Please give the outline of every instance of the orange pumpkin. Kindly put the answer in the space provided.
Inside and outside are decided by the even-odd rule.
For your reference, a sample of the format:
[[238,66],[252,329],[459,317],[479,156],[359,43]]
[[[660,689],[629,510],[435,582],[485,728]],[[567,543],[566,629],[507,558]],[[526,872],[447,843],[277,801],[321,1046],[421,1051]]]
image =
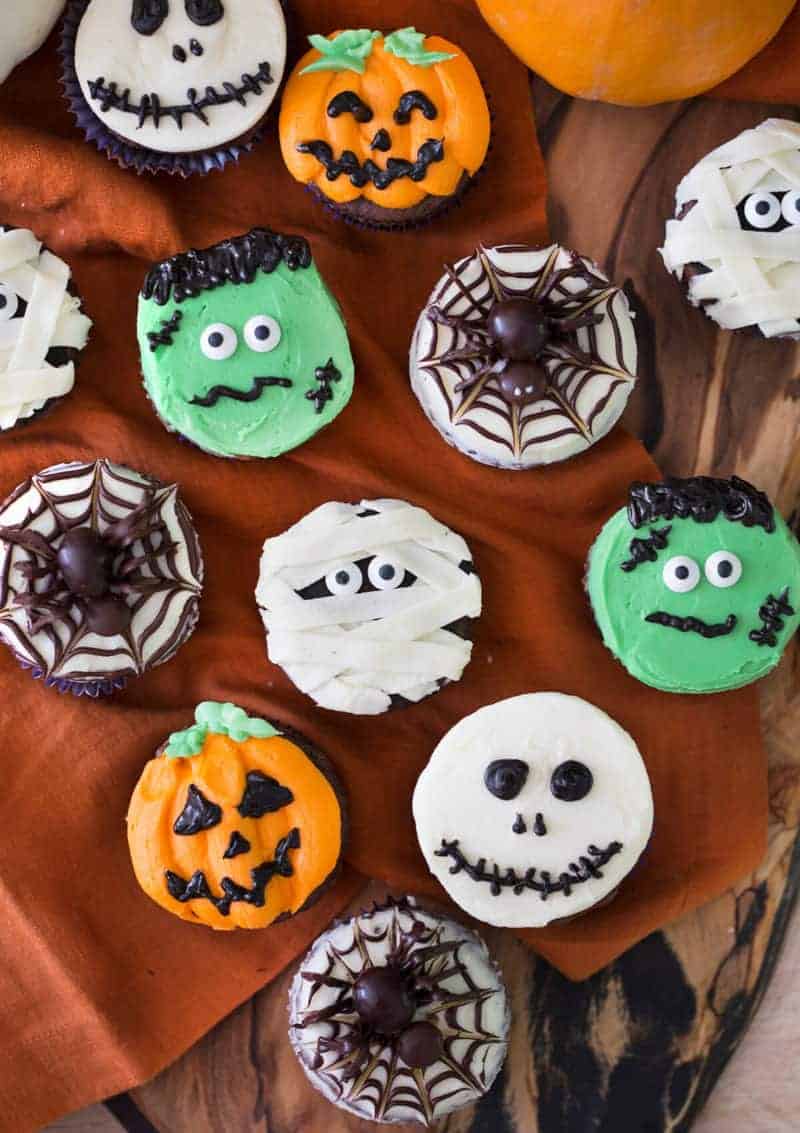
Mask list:
[[711,89],[746,64],[774,36],[794,6],[795,0],[656,0],[644,4],[639,0],[583,0],[575,5],[558,0],[476,0],[485,19],[521,60],[559,89],[578,97],[627,105],[646,105],[689,97]]
[[316,187],[324,196],[341,205],[363,199],[390,210],[411,209],[429,196],[450,197],[458,190],[463,177],[475,175],[485,159],[490,139],[490,115],[482,86],[473,65],[459,48],[439,37],[426,37],[409,28],[385,36],[377,32],[338,32],[330,37],[310,37],[317,46],[303,57],[289,79],[283,99],[280,120],[280,140],[285,163],[296,180]]
[[264,720],[253,720],[233,705],[208,702],[198,707],[195,726],[171,737],[163,751],[147,764],[132,796],[128,816],[128,840],[135,874],[143,890],[158,904],[183,919],[221,930],[264,927],[309,905],[336,871],[342,847],[343,817],[340,791],[329,768],[297,736],[283,734]]

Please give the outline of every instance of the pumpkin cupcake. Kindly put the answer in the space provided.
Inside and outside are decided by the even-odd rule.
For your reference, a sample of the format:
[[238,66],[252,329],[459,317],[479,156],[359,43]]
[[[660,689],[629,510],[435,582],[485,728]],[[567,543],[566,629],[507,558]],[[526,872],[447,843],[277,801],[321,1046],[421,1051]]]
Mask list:
[[143,890],[158,904],[182,919],[219,930],[263,927],[302,911],[316,901],[338,871],[346,825],[342,789],[328,761],[297,732],[259,717],[252,717],[232,703],[204,702],[197,707],[193,725],[170,736],[144,770],[133,793],[128,814],[128,840],[134,871]]
[[507,1051],[510,1014],[504,982],[480,937],[450,918],[421,909],[412,898],[388,901],[341,922],[319,937],[301,963],[289,993],[290,1041],[309,1082],[335,1105],[359,1118],[387,1124],[410,1123],[428,1126],[486,1095],[501,1070]]
[[309,36],[313,49],[302,58],[288,80],[280,115],[280,139],[284,159],[292,176],[343,218],[373,228],[400,228],[430,220],[460,198],[480,169],[488,152],[491,128],[489,105],[474,67],[462,50],[441,37],[427,36],[410,26],[390,34],[364,29]]

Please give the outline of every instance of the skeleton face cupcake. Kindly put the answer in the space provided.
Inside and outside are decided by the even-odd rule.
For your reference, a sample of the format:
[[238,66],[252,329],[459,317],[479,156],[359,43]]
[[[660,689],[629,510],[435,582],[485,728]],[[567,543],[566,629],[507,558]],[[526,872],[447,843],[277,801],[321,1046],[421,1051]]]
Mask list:
[[274,457],[300,445],[333,420],[348,403],[353,388],[354,367],[341,310],[318,273],[306,240],[258,228],[205,249],[182,253],[155,265],[148,273],[139,300],[138,333],[146,391],[164,425],[216,456],[245,459]]
[[454,901],[477,919],[499,926],[534,927],[584,911],[610,896],[634,866],[649,840],[654,815],[649,777],[634,741],[605,713],[581,699],[556,693],[539,693],[515,697],[483,708],[460,721],[440,742],[418,781],[412,802],[419,843],[429,868]]
[[628,507],[611,516],[590,551],[587,585],[594,614],[606,645],[636,679],[664,691],[687,693],[718,692],[748,684],[769,672],[777,663],[800,622],[800,549],[796,539],[765,495],[744,480],[694,477],[631,485]]
[[4,81],[16,65],[33,53],[43,44],[56,22],[63,7],[63,0],[27,0],[23,3],[14,2],[4,5],[3,14],[3,32],[0,38],[0,84]]
[[219,168],[249,145],[268,112],[281,83],[286,59],[286,24],[279,0],[71,0],[67,13],[62,49],[67,92],[79,123],[97,146],[122,163],[141,169],[184,173]]
[[192,633],[196,624],[203,577],[203,564],[198,539],[177,488],[106,460],[52,466],[27,480],[0,506],[0,637],[23,666],[48,686],[78,695],[103,696],[121,688],[133,677],[169,660]]
[[295,685],[324,708],[360,714],[375,714],[422,699],[460,677],[471,656],[470,626],[481,610],[481,586],[465,541],[420,508],[398,500],[374,500],[358,504],[328,503],[320,506],[287,531],[265,541],[256,596],[267,634],[269,659],[283,668]]
[[336,1105],[358,1117],[382,1123],[408,1122],[428,1126],[486,1094],[504,1063],[509,1026],[509,1011],[504,984],[480,937],[449,918],[425,912],[410,898],[379,905],[335,926],[318,939],[303,960],[289,990],[290,1040],[302,1067],[312,1084]]
[[768,119],[754,129],[749,129],[705,156],[681,181],[676,192],[676,217],[667,222],[665,242],[661,252],[666,268],[685,284],[690,302],[699,307],[723,328],[734,330],[757,327],[765,337],[800,336],[800,125],[787,119]]
[[579,454],[605,435],[620,417],[635,383],[637,352],[631,312],[625,295],[590,261],[555,245],[542,249],[513,245],[487,249],[482,247],[447,270],[433,292],[417,324],[410,353],[411,386],[427,416],[448,443],[479,462],[517,471],[561,460]]
[[0,431],[7,431],[24,424],[53,406],[73,389],[75,378],[75,361],[86,343],[92,323],[81,311],[81,301],[70,290],[71,273],[67,264],[46,249],[30,230],[0,227]]

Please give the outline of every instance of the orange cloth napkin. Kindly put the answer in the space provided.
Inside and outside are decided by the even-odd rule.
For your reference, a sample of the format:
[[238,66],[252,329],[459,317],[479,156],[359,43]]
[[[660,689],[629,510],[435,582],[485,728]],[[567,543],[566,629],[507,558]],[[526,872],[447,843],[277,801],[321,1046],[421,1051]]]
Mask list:
[[[391,235],[363,233],[332,220],[284,170],[274,134],[235,168],[202,180],[142,179],[113,165],[78,135],[62,102],[53,47],[23,65],[0,90],[0,220],[30,227],[70,263],[95,330],[80,363],[76,391],[52,415],[0,441],[0,496],[45,465],[103,455],[181,484],[204,546],[208,575],[198,631],[175,659],[107,702],[88,703],[44,689],[0,649],[0,891],[0,1127],[17,1133],[149,1077],[283,968],[326,924],[367,874],[409,891],[441,896],[418,852],[409,809],[414,781],[440,736],[461,717],[486,703],[530,690],[555,689],[584,696],[608,711],[637,738],[653,778],[658,822],[645,861],[611,904],[574,922],[526,935],[534,947],[571,977],[584,978],[665,922],[714,896],[755,865],[765,847],[765,763],[754,690],[712,698],[667,696],[635,683],[604,649],[581,587],[586,552],[604,519],[624,502],[629,481],[658,475],[640,444],[619,430],[583,457],[542,472],[506,473],[476,465],[442,443],[409,390],[405,359],[414,322],[443,266],[483,242],[546,241],[544,171],[536,145],[527,74],[487,29],[468,0],[295,0],[305,33],[347,26],[381,27],[413,24],[461,44],[474,60],[492,98],[495,143],[485,173],[462,207],[424,231]],[[134,331],[137,291],[150,261],[191,245],[202,246],[257,224],[307,235],[325,277],[343,305],[357,361],[357,388],[350,406],[329,429],[295,452],[274,462],[217,461],[168,435],[155,418],[142,389]],[[321,905],[283,926],[259,932],[219,935],[178,921],[148,901],[136,886],[127,855],[124,821],[129,796],[144,763],[165,734],[188,723],[197,701],[228,698],[299,727],[331,755],[349,790],[352,824],[343,879]],[[268,661],[253,596],[261,544],[325,500],[397,496],[422,505],[468,539],[484,583],[485,603],[472,662],[462,680],[425,703],[376,718],[355,718],[318,710]]]

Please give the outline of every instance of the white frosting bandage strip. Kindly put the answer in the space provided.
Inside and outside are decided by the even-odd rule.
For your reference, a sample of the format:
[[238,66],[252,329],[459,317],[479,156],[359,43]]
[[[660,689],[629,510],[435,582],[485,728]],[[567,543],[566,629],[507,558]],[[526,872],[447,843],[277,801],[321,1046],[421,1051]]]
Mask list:
[[45,249],[30,230],[0,230],[0,430],[6,430],[36,413],[51,399],[65,396],[73,388],[75,368],[72,359],[64,359],[63,350],[77,351],[85,347],[92,323],[80,310],[80,301],[69,293],[70,268],[65,262]]
[[757,326],[766,337],[800,335],[800,125],[785,119],[769,119],[709,153],[681,180],[676,193],[676,217],[667,222],[662,257],[667,269],[687,284],[689,299],[727,330]]
[[283,534],[265,542],[256,596],[267,633],[270,660],[283,668],[296,685],[323,707],[361,714],[377,714],[405,701],[415,702],[437,691],[443,684],[459,679],[471,657],[472,645],[465,634],[470,621],[481,613],[481,589],[466,542],[423,510],[398,500],[377,500],[354,505],[331,503],[319,507]]

